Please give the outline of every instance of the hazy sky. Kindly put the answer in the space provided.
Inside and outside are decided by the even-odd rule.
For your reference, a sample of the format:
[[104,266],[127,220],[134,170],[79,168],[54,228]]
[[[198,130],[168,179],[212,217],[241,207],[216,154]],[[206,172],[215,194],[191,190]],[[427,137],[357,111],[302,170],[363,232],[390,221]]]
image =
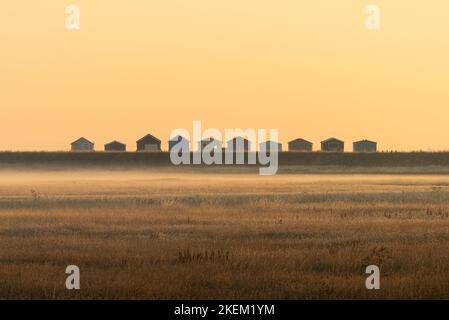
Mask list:
[[[70,142],[81,136],[94,140],[97,149],[114,139],[127,143],[130,150],[135,149],[135,140],[150,132],[166,142],[173,128],[191,128],[193,120],[201,120],[204,127],[227,128],[278,128],[281,143],[301,136],[314,142],[314,149],[323,138],[335,136],[348,142],[364,138],[376,140],[383,150],[449,149],[449,0],[412,1],[408,0],[318,0],[310,1],[288,0],[139,0],[125,1],[85,0],[57,1],[27,0],[3,1],[0,8],[0,150],[67,150]],[[81,31],[68,31],[65,27],[65,7],[73,2],[81,8]],[[378,4],[381,10],[381,31],[368,31],[365,26],[367,4]]]

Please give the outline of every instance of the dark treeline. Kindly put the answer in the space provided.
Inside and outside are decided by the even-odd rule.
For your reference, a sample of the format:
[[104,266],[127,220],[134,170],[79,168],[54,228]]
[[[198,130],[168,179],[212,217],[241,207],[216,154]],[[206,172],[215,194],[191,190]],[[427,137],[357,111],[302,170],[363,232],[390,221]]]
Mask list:
[[[0,167],[11,166],[41,166],[62,165],[79,167],[92,166],[121,166],[125,167],[140,166],[174,166],[170,160],[170,154],[167,152],[127,152],[125,153],[91,152],[0,152]],[[391,152],[369,153],[336,153],[314,152],[307,153],[295,152],[281,152],[279,155],[279,166],[343,166],[352,167],[356,166],[361,167],[403,167],[426,166],[445,166],[449,167],[449,152]]]

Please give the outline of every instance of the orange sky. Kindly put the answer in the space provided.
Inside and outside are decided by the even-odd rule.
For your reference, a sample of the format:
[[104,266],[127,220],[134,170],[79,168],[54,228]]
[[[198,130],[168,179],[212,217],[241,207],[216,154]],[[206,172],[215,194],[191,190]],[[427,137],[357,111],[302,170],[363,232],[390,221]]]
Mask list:
[[[71,141],[82,135],[94,141],[97,149],[114,139],[127,143],[131,151],[135,148],[135,141],[146,133],[153,133],[165,142],[174,128],[191,128],[193,120],[202,120],[203,127],[228,128],[278,128],[281,143],[300,136],[312,141],[317,149],[319,141],[333,135],[349,143],[363,138],[377,140],[382,150],[449,150],[449,2],[445,0],[410,1],[400,0],[343,1],[253,0],[178,0],[156,1],[150,0],[116,1],[94,0],[48,1],[29,0],[25,1],[3,1],[0,10],[0,150],[67,150]],[[381,10],[381,31],[368,31],[365,27],[365,6],[378,3]],[[65,7],[71,3],[79,5],[81,12],[81,31],[65,30]]]

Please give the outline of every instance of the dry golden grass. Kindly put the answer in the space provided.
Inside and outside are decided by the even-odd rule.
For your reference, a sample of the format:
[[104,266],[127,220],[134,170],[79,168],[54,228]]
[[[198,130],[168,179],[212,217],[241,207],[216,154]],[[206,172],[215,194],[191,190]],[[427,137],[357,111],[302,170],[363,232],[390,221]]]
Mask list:
[[[0,172],[0,298],[5,299],[244,299],[294,299],[449,298],[449,177],[439,176],[280,175],[271,177],[243,174],[220,175],[138,172],[94,172],[50,173]],[[72,263],[81,268],[81,291],[65,290],[65,267]],[[381,290],[365,290],[365,266],[376,263],[381,269]]]

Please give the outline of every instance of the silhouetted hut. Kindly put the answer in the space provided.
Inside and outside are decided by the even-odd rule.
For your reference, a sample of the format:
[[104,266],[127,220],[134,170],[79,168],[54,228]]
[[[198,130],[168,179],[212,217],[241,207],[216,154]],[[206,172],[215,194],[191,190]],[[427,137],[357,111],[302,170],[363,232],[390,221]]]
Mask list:
[[83,137],[82,137],[71,143],[71,151],[76,152],[89,152],[94,151],[94,143],[90,141]]
[[104,150],[110,152],[125,152],[126,150],[126,144],[124,144],[115,140],[105,145],[104,146]]
[[137,146],[137,151],[147,151],[154,152],[161,151],[161,140],[160,140],[152,135],[151,134],[147,134],[147,135],[143,137],[136,142]]
[[321,151],[328,152],[344,152],[344,142],[336,138],[334,138],[332,137],[321,142]]
[[228,143],[227,144],[227,151],[233,150],[231,151],[235,152],[247,152],[251,151],[251,142],[245,138],[241,137],[236,137],[226,142]]
[[294,152],[311,152],[313,147],[313,143],[301,138],[296,138],[298,139],[293,140],[288,143],[288,147],[289,151]]
[[282,152],[282,144],[274,141],[269,141],[271,140],[267,141],[266,141],[259,144],[259,151],[262,152]]
[[211,148],[215,151],[220,150],[222,146],[222,142],[219,140],[212,137],[208,137],[210,138],[205,138],[198,142],[198,151],[202,151],[205,147],[211,144],[212,144]]
[[353,152],[364,153],[368,153],[377,152],[377,142],[372,141],[364,139],[359,141],[353,142]]
[[180,148],[185,151],[189,151],[189,140],[186,138],[180,135],[176,135],[176,136],[171,138],[168,142],[169,147],[169,151],[171,151],[174,146],[178,146]]

